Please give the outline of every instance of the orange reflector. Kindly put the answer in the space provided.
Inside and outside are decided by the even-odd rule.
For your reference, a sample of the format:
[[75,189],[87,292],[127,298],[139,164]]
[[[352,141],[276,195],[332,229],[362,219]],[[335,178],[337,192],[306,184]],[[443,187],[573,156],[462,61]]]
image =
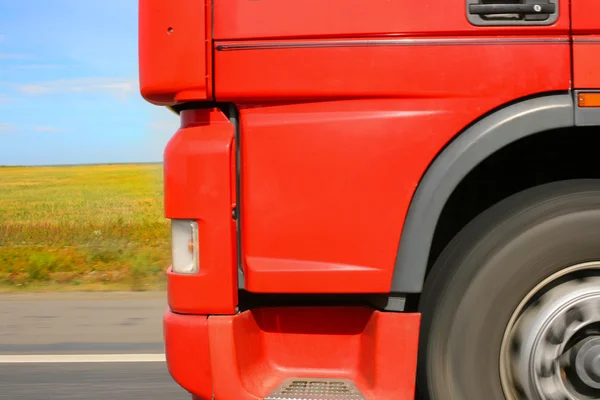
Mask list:
[[578,103],[579,107],[600,107],[600,93],[580,93],[578,96]]

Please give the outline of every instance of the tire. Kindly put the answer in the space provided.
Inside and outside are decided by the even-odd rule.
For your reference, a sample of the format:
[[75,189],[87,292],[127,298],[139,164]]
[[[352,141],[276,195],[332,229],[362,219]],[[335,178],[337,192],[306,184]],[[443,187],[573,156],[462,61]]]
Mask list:
[[422,318],[418,368],[418,388],[421,399],[440,400],[505,400],[500,377],[500,358],[502,339],[511,316],[526,295],[543,280],[567,267],[584,262],[600,260],[600,180],[572,180],[542,185],[511,196],[482,213],[460,232],[445,249],[435,263],[426,281],[419,305]]

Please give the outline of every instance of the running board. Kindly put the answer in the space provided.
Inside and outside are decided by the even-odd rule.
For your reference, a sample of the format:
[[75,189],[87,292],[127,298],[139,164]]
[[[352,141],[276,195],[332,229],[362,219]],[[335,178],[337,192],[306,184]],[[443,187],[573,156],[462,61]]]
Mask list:
[[276,389],[263,400],[367,400],[357,388],[353,381],[344,379],[297,378],[287,379]]

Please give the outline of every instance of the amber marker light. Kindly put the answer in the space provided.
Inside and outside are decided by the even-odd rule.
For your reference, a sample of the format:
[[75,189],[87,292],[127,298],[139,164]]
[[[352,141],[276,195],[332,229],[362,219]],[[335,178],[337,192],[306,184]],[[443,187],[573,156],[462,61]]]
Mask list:
[[600,92],[593,92],[595,93],[589,92],[591,93],[580,93],[578,96],[578,106],[581,107],[587,108],[594,107],[600,107]]

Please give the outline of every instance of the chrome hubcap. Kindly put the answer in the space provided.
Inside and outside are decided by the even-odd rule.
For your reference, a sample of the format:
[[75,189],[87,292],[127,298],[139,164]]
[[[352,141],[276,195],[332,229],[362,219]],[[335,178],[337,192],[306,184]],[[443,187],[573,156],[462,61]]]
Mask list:
[[575,367],[576,373],[583,383],[591,388],[600,389],[600,336],[591,336],[582,340],[576,345],[577,349],[573,351],[574,355],[571,362]]
[[554,275],[543,282],[530,292],[516,310],[507,327],[502,345],[500,370],[503,389],[507,398],[511,400],[587,400],[600,398],[600,263],[586,263],[569,268]]

